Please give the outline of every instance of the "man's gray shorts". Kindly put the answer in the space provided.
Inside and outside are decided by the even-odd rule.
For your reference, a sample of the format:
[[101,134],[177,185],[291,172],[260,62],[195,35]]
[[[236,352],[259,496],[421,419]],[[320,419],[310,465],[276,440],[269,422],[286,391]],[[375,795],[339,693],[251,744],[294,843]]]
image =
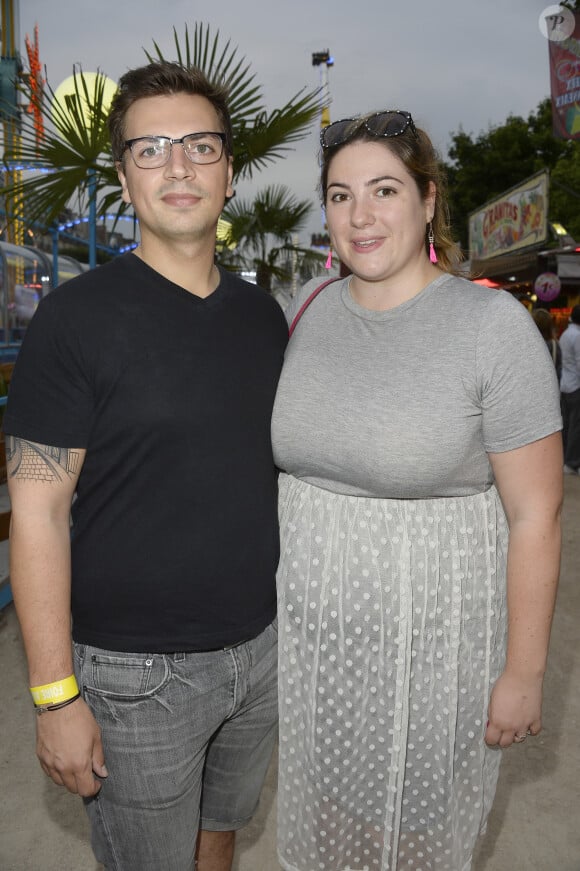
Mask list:
[[199,653],[151,654],[109,652],[85,645],[75,645],[75,670],[81,691],[101,727],[108,774],[97,797],[85,800],[92,828],[92,844],[96,857],[110,871],[193,871],[198,828],[226,832],[244,826],[254,813],[275,742],[277,721],[277,621],[252,640],[224,650]]

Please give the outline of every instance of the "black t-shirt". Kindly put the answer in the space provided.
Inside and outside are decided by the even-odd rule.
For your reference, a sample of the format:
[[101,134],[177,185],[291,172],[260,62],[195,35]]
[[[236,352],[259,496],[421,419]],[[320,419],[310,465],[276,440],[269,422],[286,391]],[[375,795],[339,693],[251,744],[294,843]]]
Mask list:
[[43,299],[28,329],[13,374],[3,429],[9,434],[46,445],[87,449],[72,511],[72,595],[73,639],[111,650],[165,652],[210,649],[256,636],[275,616],[275,573],[279,550],[277,519],[277,482],[270,441],[270,417],[287,339],[287,326],[281,308],[265,292],[224,271],[216,291],[204,300],[176,286],[130,253],[66,283]]

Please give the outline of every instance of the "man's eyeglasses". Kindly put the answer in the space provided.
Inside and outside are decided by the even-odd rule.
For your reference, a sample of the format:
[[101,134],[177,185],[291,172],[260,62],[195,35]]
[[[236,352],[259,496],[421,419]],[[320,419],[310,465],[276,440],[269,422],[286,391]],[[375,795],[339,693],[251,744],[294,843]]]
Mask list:
[[135,138],[125,141],[124,150],[129,149],[137,167],[147,169],[159,168],[167,164],[171,156],[173,145],[181,144],[187,158],[194,164],[206,165],[218,162],[222,155],[226,138],[225,134],[221,132],[200,132],[186,135],[177,139],[161,136],[148,136]]
[[409,128],[417,138],[417,132],[410,113],[402,110],[388,110],[376,113],[365,119],[358,118],[344,119],[333,123],[323,129],[320,135],[320,142],[323,149],[332,148],[347,141],[363,128],[372,136],[379,138],[387,138],[400,136]]

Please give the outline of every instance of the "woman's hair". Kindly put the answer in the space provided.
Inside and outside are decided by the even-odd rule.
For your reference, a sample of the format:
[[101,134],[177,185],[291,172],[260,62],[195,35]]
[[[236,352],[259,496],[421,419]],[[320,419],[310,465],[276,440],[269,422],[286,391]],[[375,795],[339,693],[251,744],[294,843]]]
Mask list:
[[532,316],[543,338],[547,341],[551,340],[553,338],[554,328],[554,322],[550,313],[545,309],[540,308],[532,311]]
[[212,105],[223,128],[226,153],[231,156],[233,152],[233,138],[231,121],[227,103],[228,93],[225,87],[210,81],[202,71],[195,67],[186,67],[176,62],[152,62],[142,67],[130,70],[120,78],[116,94],[112,102],[108,120],[108,124],[114,161],[118,161],[122,158],[126,136],[126,116],[129,109],[135,102],[143,98],[184,93],[206,98]]
[[[446,178],[440,159],[429,137],[423,130],[409,126],[405,132],[397,136],[387,137],[377,137],[368,132],[363,124],[365,120],[377,114],[373,112],[360,117],[360,126],[353,125],[354,133],[340,144],[321,150],[321,171],[319,188],[323,204],[326,204],[327,185],[329,168],[333,158],[343,147],[357,141],[369,142],[382,144],[401,160],[416,183],[420,195],[424,201],[429,196],[429,186],[432,181],[436,188],[435,208],[432,223],[434,238],[434,244],[440,267],[449,273],[460,273],[461,253],[459,246],[452,238],[450,226]],[[425,247],[429,251],[428,234],[428,227],[425,229]]]

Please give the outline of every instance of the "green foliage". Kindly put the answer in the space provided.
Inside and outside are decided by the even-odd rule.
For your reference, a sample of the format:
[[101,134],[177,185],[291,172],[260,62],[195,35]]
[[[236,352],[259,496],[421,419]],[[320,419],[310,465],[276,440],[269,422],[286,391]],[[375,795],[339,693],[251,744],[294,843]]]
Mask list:
[[[219,30],[212,39],[209,25],[195,24],[192,39],[186,25],[183,48],[174,27],[173,32],[177,60],[182,64],[198,66],[212,80],[226,85],[229,93],[229,106],[234,138],[234,178],[251,179],[254,172],[285,156],[291,148],[291,144],[303,138],[320,112],[320,92],[318,88],[310,91],[300,90],[281,108],[269,113],[265,106],[262,88],[255,84],[255,77],[244,57],[239,60],[236,48],[232,48],[229,40],[221,50]],[[170,60],[154,41],[155,55],[145,51],[148,60]]]
[[[570,188],[580,192],[580,182],[579,144],[573,141],[556,139],[552,132],[551,101],[545,98],[527,118],[510,115],[504,124],[492,127],[475,138],[461,130],[452,134],[449,155],[450,161],[445,168],[448,176],[450,206],[453,229],[465,251],[468,245],[468,214],[542,169],[550,169],[553,179],[561,184],[568,178]],[[553,183],[551,190],[549,219],[560,222],[574,235],[580,238],[580,220],[576,216],[579,210],[577,200],[562,188],[556,191]]]
[[[203,70],[208,78],[213,81],[227,83],[229,92],[229,107],[231,116],[243,118],[261,112],[261,91],[259,86],[254,84],[255,77],[245,59],[237,60],[237,48],[230,49],[230,39],[219,53],[219,33],[211,40],[209,26],[195,24],[192,46],[187,25],[184,38],[185,46],[183,50],[174,26],[173,33],[176,54],[174,60],[185,66],[195,66]],[[164,55],[157,42],[153,41],[155,55],[144,49],[148,62],[172,60]]]
[[[74,94],[58,100],[50,85],[46,82],[42,99],[42,108],[45,126],[44,136],[38,141],[32,116],[24,112],[22,116],[20,137],[8,142],[3,156],[7,168],[22,165],[35,167],[34,175],[23,179],[20,189],[26,206],[26,220],[31,225],[35,223],[50,226],[75,196],[77,201],[77,209],[80,213],[87,208],[89,170],[94,171],[101,212],[105,212],[114,203],[118,203],[118,192],[111,193],[110,187],[118,184],[115,170],[109,158],[102,156],[107,152],[109,139],[106,124],[108,105],[105,95],[106,76],[97,72],[92,88],[79,67],[73,68]],[[11,182],[0,190],[0,194],[9,197],[13,192]],[[26,98],[30,99],[25,81],[19,88]]]
[[312,208],[311,202],[298,200],[284,184],[265,187],[252,201],[234,199],[229,202],[224,212],[224,217],[231,225],[230,236],[237,246],[222,262],[231,268],[256,269],[258,284],[268,290],[272,290],[272,280],[286,281],[291,278],[291,263],[293,255],[300,260],[301,269],[310,264],[319,264],[324,258],[319,253],[296,246],[294,236],[303,228]]
[[[106,122],[107,106],[104,97],[106,77],[99,73],[91,89],[80,67],[74,67],[75,94],[62,103],[56,100],[52,89],[47,82],[40,100],[46,132],[38,143],[32,116],[23,112],[21,137],[5,150],[4,160],[7,165],[22,164],[33,165],[40,171],[23,181],[21,189],[25,205],[27,222],[50,226],[74,199],[74,209],[81,214],[87,211],[89,194],[89,172],[93,170],[96,186],[98,216],[111,211],[119,215],[129,207],[121,201],[117,175],[109,155],[110,146]],[[286,155],[293,143],[304,137],[320,111],[320,89],[297,92],[283,107],[270,112],[266,108],[262,91],[244,58],[240,58],[229,40],[221,47],[219,31],[212,38],[209,25],[196,24],[192,36],[186,25],[183,46],[173,27],[175,55],[171,58],[183,63],[199,66],[209,78],[227,85],[230,97],[229,102],[235,141],[234,176],[252,179],[253,173]],[[19,88],[26,103],[31,103],[32,95],[26,75]],[[154,41],[154,54],[145,51],[148,61],[167,59]],[[0,191],[8,200],[13,192],[11,181]],[[88,107],[88,122],[83,116],[83,106]]]
[[560,222],[573,238],[580,241],[580,143],[575,141],[572,145],[571,152],[557,163],[551,173],[550,180],[550,203],[549,214],[550,220]]

